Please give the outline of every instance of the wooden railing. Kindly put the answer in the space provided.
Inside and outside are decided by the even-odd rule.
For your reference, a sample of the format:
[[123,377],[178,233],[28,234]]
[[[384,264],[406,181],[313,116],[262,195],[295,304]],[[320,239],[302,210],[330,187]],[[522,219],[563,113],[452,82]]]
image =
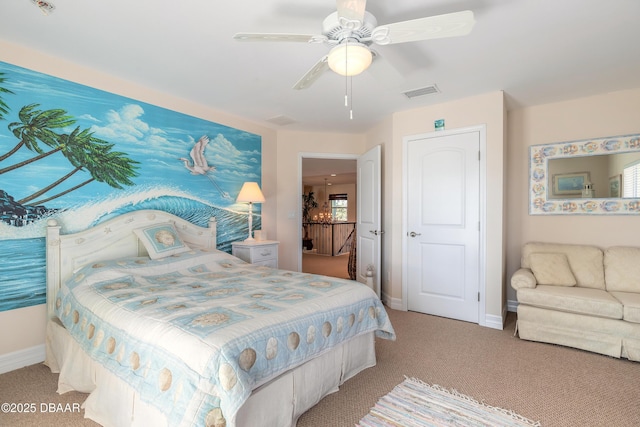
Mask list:
[[354,236],[356,222],[337,222],[329,224],[324,224],[316,222],[302,223],[307,230],[308,236],[312,239],[313,247],[317,254],[336,256],[350,251],[351,244],[351,240]]

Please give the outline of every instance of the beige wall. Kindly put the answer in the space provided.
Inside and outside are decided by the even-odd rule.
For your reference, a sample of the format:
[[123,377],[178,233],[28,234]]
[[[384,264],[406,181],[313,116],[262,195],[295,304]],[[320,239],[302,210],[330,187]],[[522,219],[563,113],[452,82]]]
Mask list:
[[[592,244],[602,247],[614,245],[639,245],[640,216],[592,216],[586,215],[556,216],[528,215],[528,147],[532,145],[629,134],[640,133],[640,89],[606,94],[511,111],[508,117],[508,136],[509,144],[507,168],[508,185],[507,194],[507,231],[508,237],[507,254],[507,274],[509,278],[520,265],[520,247],[527,241],[537,241]],[[507,290],[508,300],[515,300],[515,291],[508,285]]]
[[446,129],[463,128],[485,124],[487,141],[487,198],[486,202],[487,216],[487,227],[486,264],[486,282],[485,311],[487,316],[501,317],[505,305],[503,287],[505,269],[503,227],[503,195],[505,134],[504,130],[505,114],[504,97],[502,92],[491,93],[447,103],[395,113],[390,122],[384,122],[367,134],[367,147],[380,143],[384,144],[383,179],[384,196],[383,205],[385,233],[384,237],[383,278],[382,295],[390,305],[398,309],[402,302],[402,223],[405,215],[402,210],[403,148],[403,139],[407,136],[433,132],[435,119],[446,119]]
[[[0,40],[0,61],[16,65],[145,102],[257,134],[262,136],[262,187],[267,202],[262,206],[263,218],[263,228],[272,236],[277,235],[276,212],[276,173],[277,167],[276,132],[267,128],[190,101],[120,79],[110,75],[12,44]],[[46,311],[45,304],[21,309],[0,312],[0,356],[39,345],[44,343]]]
[[43,304],[19,309],[0,312],[0,357],[8,353],[30,348],[44,344],[45,340],[46,312],[46,305]]
[[302,211],[301,202],[302,189],[301,164],[301,156],[313,157],[317,155],[340,158],[341,155],[356,156],[364,152],[364,135],[351,134],[316,133],[281,130],[277,134],[277,161],[278,165],[277,176],[277,223],[279,247],[279,268],[298,271],[301,253],[301,215]]

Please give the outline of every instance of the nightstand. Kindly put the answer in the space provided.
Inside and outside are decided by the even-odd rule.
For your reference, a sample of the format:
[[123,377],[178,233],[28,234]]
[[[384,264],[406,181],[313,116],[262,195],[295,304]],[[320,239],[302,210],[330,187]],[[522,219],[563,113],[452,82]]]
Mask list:
[[278,241],[267,240],[265,241],[252,241],[248,242],[244,241],[236,242],[232,242],[232,255],[233,255],[251,264],[262,265],[274,268],[278,268]]

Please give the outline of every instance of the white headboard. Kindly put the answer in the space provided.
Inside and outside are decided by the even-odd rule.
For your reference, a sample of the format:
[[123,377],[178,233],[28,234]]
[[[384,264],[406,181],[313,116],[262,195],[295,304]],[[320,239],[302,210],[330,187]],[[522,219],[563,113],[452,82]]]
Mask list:
[[174,223],[183,241],[192,248],[216,248],[216,238],[217,226],[215,217],[210,218],[208,228],[197,226],[181,218],[163,211],[153,210],[138,210],[111,219],[92,228],[76,233],[63,235],[59,233],[61,226],[55,218],[48,221],[46,235],[46,257],[47,303],[48,319],[55,317],[55,306],[57,293],[62,283],[78,269],[85,265],[99,261],[130,256],[147,256],[145,249],[132,230],[153,224],[170,222]]

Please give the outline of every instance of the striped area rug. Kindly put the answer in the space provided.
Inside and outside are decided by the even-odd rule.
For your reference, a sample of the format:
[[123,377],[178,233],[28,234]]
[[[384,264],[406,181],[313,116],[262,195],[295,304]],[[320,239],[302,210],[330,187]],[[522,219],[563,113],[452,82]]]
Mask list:
[[449,390],[437,385],[430,385],[414,378],[407,378],[388,394],[381,398],[365,417],[360,420],[359,427],[453,427],[503,427],[540,426],[540,422],[534,422],[511,411],[487,405],[454,390]]

